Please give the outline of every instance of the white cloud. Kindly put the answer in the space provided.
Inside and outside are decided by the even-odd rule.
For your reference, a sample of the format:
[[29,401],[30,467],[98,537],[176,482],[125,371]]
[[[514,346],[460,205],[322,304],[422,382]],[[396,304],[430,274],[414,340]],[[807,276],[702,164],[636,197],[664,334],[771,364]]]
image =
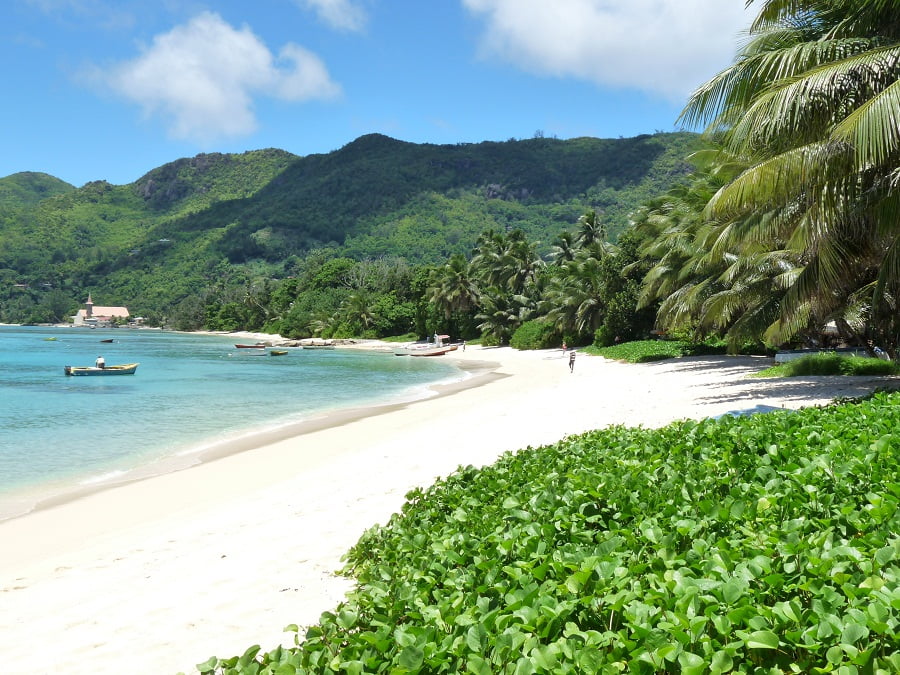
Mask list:
[[161,116],[167,120],[170,134],[176,138],[205,144],[221,138],[245,135],[257,130],[257,121],[253,109],[254,95],[266,95],[292,101],[332,98],[340,94],[340,87],[331,80],[326,68],[318,57],[297,45],[289,44],[282,48],[279,58],[275,59],[265,44],[245,25],[238,31],[214,13],[204,12],[188,22],[154,38],[152,44],[133,60],[119,64],[98,77],[120,95],[139,104],[148,116]]
[[518,0],[461,0],[466,8],[487,21],[481,49],[485,58],[498,57],[526,71],[541,75],[578,78],[604,86],[631,88],[673,99],[685,99],[691,91],[732,62],[741,33],[749,24],[752,12],[745,9],[743,0]]
[[333,27],[341,30],[360,31],[366,26],[367,18],[365,11],[351,0],[296,0],[300,4],[315,11],[321,20]]
[[281,50],[280,55],[281,61],[288,61],[294,64],[293,70],[286,73],[280,80],[278,84],[278,92],[281,98],[288,100],[302,100],[318,98],[332,98],[340,94],[340,88],[330,80],[330,76],[323,62],[313,53],[295,44],[288,44]]

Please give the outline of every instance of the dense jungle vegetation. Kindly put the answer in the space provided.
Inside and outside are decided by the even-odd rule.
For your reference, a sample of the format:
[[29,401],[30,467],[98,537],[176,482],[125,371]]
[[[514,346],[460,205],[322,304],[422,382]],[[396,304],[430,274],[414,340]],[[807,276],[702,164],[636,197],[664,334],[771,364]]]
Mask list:
[[[543,256],[549,253],[552,239],[590,209],[597,212],[612,235],[627,228],[627,214],[643,201],[683,179],[690,171],[686,155],[702,146],[697,134],[677,133],[611,140],[584,138],[565,141],[547,138],[446,146],[408,144],[378,135],[365,136],[330,154],[299,157],[275,149],[233,155],[208,154],[176,161],[153,170],[132,184],[116,186],[98,180],[77,189],[41,174],[17,174],[0,180],[0,322],[57,322],[74,313],[91,291],[97,304],[123,305],[156,323],[182,328],[278,328],[283,318],[288,334],[310,330],[304,306],[321,321],[335,314],[352,290],[367,290],[378,304],[421,297],[422,289],[410,287],[411,276],[427,277],[426,266],[444,264],[452,254],[470,255],[478,237],[487,230],[526,233]],[[352,320],[339,322],[341,332],[383,330]],[[396,267],[392,277],[373,280],[371,271]],[[409,321],[380,320],[407,333],[413,326]],[[348,278],[349,260],[362,265]],[[289,304],[298,306],[293,317],[283,316]]]

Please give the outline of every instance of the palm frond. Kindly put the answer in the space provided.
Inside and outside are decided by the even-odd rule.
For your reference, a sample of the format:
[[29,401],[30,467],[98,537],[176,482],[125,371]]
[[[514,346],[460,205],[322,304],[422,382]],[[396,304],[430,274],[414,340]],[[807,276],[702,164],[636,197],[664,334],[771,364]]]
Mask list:
[[721,188],[710,200],[706,206],[703,215],[707,218],[717,218],[721,220],[733,220],[750,211],[773,208],[787,201],[796,193],[798,186],[805,183],[812,164],[810,157],[819,147],[813,148],[798,148],[758,163],[743,172],[729,184]]
[[833,129],[832,138],[851,143],[854,147],[858,171],[873,165],[880,166],[890,161],[896,162],[900,152],[900,79],[895,79],[889,86],[855,110]]
[[900,51],[895,45],[862,51],[839,60],[822,64],[795,75],[770,82],[769,86],[739,106],[740,118],[731,127],[724,139],[726,148],[735,153],[764,152],[771,147],[780,152],[785,141],[793,145],[800,143],[805,144],[824,135],[857,107],[896,81],[900,67]]

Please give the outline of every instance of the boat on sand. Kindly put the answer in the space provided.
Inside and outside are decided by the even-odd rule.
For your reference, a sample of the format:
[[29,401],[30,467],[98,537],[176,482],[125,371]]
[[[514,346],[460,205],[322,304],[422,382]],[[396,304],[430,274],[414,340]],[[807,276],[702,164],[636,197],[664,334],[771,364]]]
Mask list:
[[434,335],[434,342],[411,343],[394,350],[394,354],[398,356],[436,356],[443,355],[458,348],[458,345],[448,343],[449,335]]
[[456,346],[434,346],[425,345],[419,346],[409,345],[407,346],[398,348],[393,352],[397,356],[437,356],[445,354],[456,349]]

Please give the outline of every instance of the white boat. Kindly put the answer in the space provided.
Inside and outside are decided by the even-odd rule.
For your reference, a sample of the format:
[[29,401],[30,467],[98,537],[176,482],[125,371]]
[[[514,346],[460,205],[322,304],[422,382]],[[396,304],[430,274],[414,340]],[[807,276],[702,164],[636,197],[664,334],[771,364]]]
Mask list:
[[394,350],[394,354],[398,356],[436,356],[443,355],[458,348],[458,345],[448,343],[449,335],[434,335],[434,342],[414,343],[410,343]]
[[424,345],[420,346],[409,345],[394,350],[394,354],[398,356],[435,356],[442,355],[454,350],[456,346],[445,346],[437,347],[433,345]]

